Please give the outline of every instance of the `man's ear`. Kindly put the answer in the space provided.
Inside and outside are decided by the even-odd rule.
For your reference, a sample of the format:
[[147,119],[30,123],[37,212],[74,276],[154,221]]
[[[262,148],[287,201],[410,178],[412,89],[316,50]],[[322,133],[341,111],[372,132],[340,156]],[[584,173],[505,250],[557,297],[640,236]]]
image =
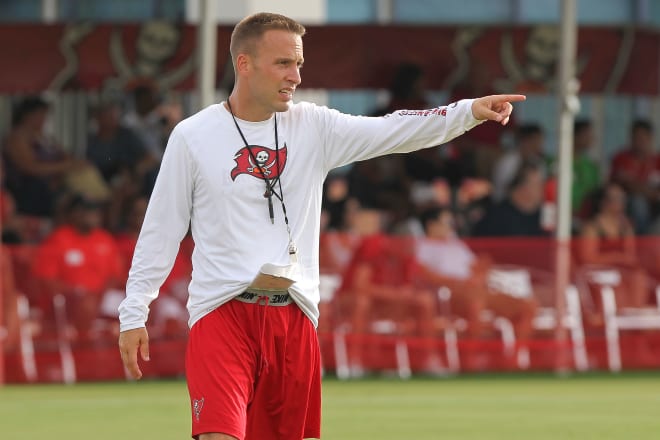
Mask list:
[[251,59],[249,55],[244,53],[242,53],[237,56],[236,63],[236,70],[238,74],[244,73],[248,72],[251,66]]

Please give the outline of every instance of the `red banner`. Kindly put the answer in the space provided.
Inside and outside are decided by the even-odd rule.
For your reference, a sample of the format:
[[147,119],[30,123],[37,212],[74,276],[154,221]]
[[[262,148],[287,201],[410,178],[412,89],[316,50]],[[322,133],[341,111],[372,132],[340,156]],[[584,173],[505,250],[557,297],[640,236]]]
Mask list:
[[[310,26],[304,40],[306,61],[303,73],[303,86],[311,88],[352,89],[387,88],[397,65],[402,62],[416,63],[425,70],[427,88],[432,90],[449,89],[478,90],[481,82],[497,91],[546,92],[553,90],[559,46],[559,27],[542,25],[531,27],[326,26]],[[196,50],[196,27],[155,21],[142,24],[113,25],[84,23],[67,25],[0,25],[0,54],[6,66],[0,78],[0,93],[24,93],[66,89],[99,90],[110,87],[125,87],[148,78],[164,89],[190,90],[195,84]],[[658,94],[660,74],[660,42],[658,31],[629,28],[582,27],[579,32],[577,69],[583,93]],[[222,25],[218,30],[217,62],[218,86],[231,84],[231,67],[228,48],[231,28]]]

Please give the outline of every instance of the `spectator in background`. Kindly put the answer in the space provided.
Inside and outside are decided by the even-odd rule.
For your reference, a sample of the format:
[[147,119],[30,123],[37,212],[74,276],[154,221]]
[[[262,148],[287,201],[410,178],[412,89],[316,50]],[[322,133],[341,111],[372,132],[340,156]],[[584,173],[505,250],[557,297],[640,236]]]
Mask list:
[[330,174],[324,183],[322,204],[324,216],[322,223],[322,230],[338,231],[346,229],[346,219],[347,213],[351,208],[351,204],[357,204],[357,202],[349,197],[349,186],[345,176],[340,174]]
[[593,130],[591,121],[584,119],[574,121],[574,147],[572,197],[572,206],[574,213],[579,210],[586,197],[594,191],[601,183],[600,169],[597,163],[588,155],[593,143]]
[[171,131],[181,118],[181,116],[173,106],[163,104],[161,99],[155,86],[151,84],[142,84],[136,86],[133,90],[133,98],[134,110],[126,115],[124,119],[125,126],[133,130],[141,139],[148,152],[160,162],[162,158],[168,137]]
[[[431,108],[432,106],[425,97],[425,78],[423,69],[419,65],[412,63],[401,63],[397,68],[389,89],[389,100],[387,104],[373,111],[371,116],[382,116],[401,109],[418,110]],[[396,165],[400,174],[405,175],[407,179],[418,182],[430,183],[435,179],[448,171],[445,165],[446,154],[440,146],[411,152],[403,157],[396,155],[383,157],[375,160],[396,161]]]
[[410,199],[410,182],[403,168],[400,155],[386,156],[355,163],[347,175],[349,186],[349,196],[356,199],[363,208],[378,209],[392,212],[400,205],[399,201],[402,199],[406,200]]
[[[408,176],[406,164],[408,158],[401,155],[388,155],[356,163],[352,167],[347,176],[349,184],[349,195],[357,200],[363,208],[385,210],[395,216],[405,216],[406,213],[397,212],[405,205],[401,202],[410,199],[410,185],[415,176]],[[397,68],[389,89],[389,102],[385,106],[375,109],[370,116],[382,116],[396,110],[405,109],[415,110],[430,108],[424,96],[424,75],[422,70],[418,65],[410,63],[402,63]],[[406,156],[413,156],[420,152],[412,152]]]
[[7,244],[17,244],[24,241],[22,223],[20,219],[16,214],[16,205],[13,197],[6,187],[5,182],[4,161],[0,165],[0,223],[2,234],[2,243]]
[[[657,236],[660,236],[660,213],[658,214],[649,228],[649,234]],[[659,261],[658,265],[659,269],[659,274],[660,272],[660,258],[657,260]]]
[[100,103],[94,112],[97,125],[97,130],[89,136],[86,153],[87,159],[98,168],[106,182],[112,189],[111,199],[107,209],[106,226],[111,230],[116,230],[119,226],[121,214],[127,209],[126,203],[130,198],[142,193],[147,171],[158,165],[155,157],[148,153],[142,140],[134,131],[120,124],[120,107],[118,102],[109,100]]
[[636,242],[634,229],[631,221],[625,214],[626,194],[618,183],[610,182],[596,192],[593,196],[593,212],[591,218],[582,228],[580,246],[580,257],[582,263],[592,266],[616,269],[621,275],[621,281],[615,290],[618,307],[643,307],[649,305],[650,284],[648,275],[641,266],[636,251]]
[[417,110],[429,108],[429,104],[425,97],[424,73],[421,67],[413,63],[401,63],[397,68],[389,89],[389,101],[385,106],[378,108],[372,112],[372,116],[382,116],[401,109]]
[[[468,335],[472,340],[484,337],[486,324],[482,318],[482,311],[490,310],[497,316],[504,316],[513,323],[519,348],[527,347],[533,330],[532,321],[536,313],[537,302],[532,297],[520,298],[492,290],[488,287],[488,273],[492,265],[489,258],[475,255],[467,245],[457,237],[454,215],[448,208],[433,208],[423,212],[419,219],[424,227],[426,238],[417,241],[416,258],[419,265],[418,279],[424,285],[436,289],[441,286],[449,288],[451,292],[449,303],[451,313],[466,319]],[[476,360],[474,356],[468,356],[466,364],[474,368]],[[511,365],[515,365],[517,358],[510,359]]]
[[653,128],[650,122],[645,120],[638,120],[633,123],[631,130],[631,139],[629,147],[615,156],[612,162],[611,171],[611,180],[618,182],[629,195],[629,206],[635,228],[638,233],[645,233],[651,221],[653,210],[658,208],[660,204],[660,155],[654,151]]
[[[357,335],[363,336],[371,331],[370,322],[379,319],[388,319],[399,323],[399,333],[422,338],[423,351],[426,357],[426,368],[429,373],[438,372],[439,366],[433,346],[435,331],[434,320],[437,314],[437,303],[432,292],[416,287],[414,283],[416,271],[412,239],[394,238],[379,234],[375,234],[364,238],[356,250],[343,278],[339,301],[348,302],[352,332]],[[362,369],[362,354],[367,346],[363,344],[352,344],[349,348],[349,358],[355,373],[360,373]]]
[[49,103],[38,97],[28,97],[19,103],[13,112],[12,127],[7,139],[3,155],[6,159],[6,183],[16,202],[18,212],[25,215],[50,218],[55,214],[55,202],[59,194],[64,190],[67,174],[83,168],[86,164],[69,156],[54,140],[45,134],[45,126],[49,110]]
[[386,219],[384,213],[378,210],[361,208],[356,204],[351,202],[346,212],[345,228],[341,232],[325,231],[320,238],[320,272],[341,274],[345,271],[353,256],[354,252],[364,237],[382,233],[386,226]]
[[544,197],[544,172],[541,165],[534,163],[523,163],[519,170],[515,173],[508,195],[506,199],[489,207],[484,215],[475,226],[473,230],[473,235],[478,236],[543,236],[548,234],[541,226],[541,208]]
[[99,307],[106,290],[122,287],[122,260],[114,237],[100,227],[102,215],[99,204],[80,195],[74,195],[69,198],[66,208],[66,223],[56,228],[38,248],[33,267],[34,276],[43,284],[45,291],[51,294],[61,293],[66,297],[69,316],[76,327],[77,338],[82,342],[92,341],[92,325],[99,316]]
[[[456,204],[455,215],[456,213],[456,229],[459,235],[464,236],[472,235],[472,231],[474,227],[483,217],[491,202],[492,183],[488,180],[480,178],[476,179],[466,178],[456,190],[455,196]],[[439,206],[448,205],[447,203],[441,204]]]
[[542,128],[536,124],[525,124],[518,128],[516,134],[516,144],[514,149],[505,153],[495,164],[493,175],[493,198],[497,203],[506,197],[509,186],[521,165],[528,162],[533,162],[545,165],[546,160],[543,153],[544,134]]
[[405,156],[404,164],[406,175],[412,180],[417,183],[421,183],[430,184],[441,176],[449,178],[454,182],[460,179],[466,174],[461,166],[452,170],[451,165],[457,164],[451,160],[455,159],[450,155],[455,151],[449,147],[439,146],[414,152]]
[[[600,167],[588,154],[593,142],[593,132],[590,120],[583,119],[575,121],[574,126],[573,155],[573,172],[571,201],[573,217],[572,228],[575,233],[580,229],[580,223],[589,215],[588,196],[601,184]],[[546,181],[545,200],[550,206],[549,210],[545,211],[543,220],[547,229],[552,230],[556,227],[556,212],[558,185],[558,163],[554,158],[549,167],[551,172]]]
[[131,129],[121,124],[121,111],[119,103],[111,100],[100,103],[94,110],[94,115],[98,129],[89,136],[86,153],[87,159],[98,168],[106,182],[113,185],[118,181],[122,181],[135,176],[148,165],[149,157],[143,140]]
[[[133,90],[133,98],[134,110],[125,116],[124,121],[125,126],[133,130],[142,140],[147,150],[159,165],[162,159],[168,138],[176,124],[182,119],[181,109],[178,105],[163,103],[155,86],[150,83],[135,86]],[[151,195],[160,166],[152,166],[147,172],[144,179],[144,194]]]
[[594,136],[591,121],[584,119],[580,119],[575,122],[573,129],[573,183],[572,204],[574,212],[578,210],[587,195],[594,191],[601,183],[600,167],[589,155],[593,142]]
[[[352,259],[354,254],[364,237],[382,233],[385,221],[385,217],[381,211],[361,208],[358,203],[350,199],[346,204],[343,228],[341,231],[335,230],[323,230],[320,236],[319,259],[319,270],[322,275],[337,276],[340,281]],[[333,288],[329,296],[321,300],[319,306],[320,314],[318,330],[323,331],[334,331],[337,321],[342,318],[336,313],[335,303],[331,300],[335,299],[335,288]],[[323,296],[323,280],[321,280],[321,288]]]

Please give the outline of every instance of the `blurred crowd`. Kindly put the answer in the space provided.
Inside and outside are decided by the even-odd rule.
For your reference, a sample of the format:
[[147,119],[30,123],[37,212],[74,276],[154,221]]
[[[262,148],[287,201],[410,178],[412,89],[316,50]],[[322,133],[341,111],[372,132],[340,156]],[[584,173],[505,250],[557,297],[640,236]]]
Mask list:
[[[514,118],[509,125],[482,124],[448,144],[404,155],[393,155],[357,163],[345,169],[334,170],[328,177],[324,196],[325,228],[331,230],[350,230],[353,213],[359,209],[379,210],[384,216],[383,230],[388,233],[423,235],[420,213],[433,206],[447,207],[455,213],[459,234],[465,236],[540,236],[552,234],[556,223],[557,181],[557,157],[545,151],[558,152],[558,145],[547,149],[544,130],[539,123],[519,123]],[[574,125],[573,182],[571,200],[574,234],[583,234],[585,224],[616,204],[621,210],[622,224],[610,229],[638,235],[660,234],[660,155],[657,151],[652,123],[644,119],[635,120],[629,128],[629,140],[612,159],[607,170],[603,170],[594,156],[594,134],[591,120],[579,118]],[[420,109],[431,107],[424,97],[423,72],[414,65],[405,65],[400,68],[390,91],[391,100],[389,105],[374,111],[373,115],[382,115],[401,108]],[[468,91],[457,87],[449,101],[495,92],[486,87]],[[607,206],[604,202],[610,200],[609,193],[618,190],[622,199]]]
[[[512,367],[528,365],[527,346],[538,326],[540,309],[555,308],[554,261],[541,265],[550,273],[534,275],[535,252],[552,255],[551,247],[536,248],[533,239],[553,237],[557,222],[557,157],[545,152],[559,150],[556,146],[547,150],[544,129],[537,123],[518,123],[514,118],[508,126],[484,124],[445,145],[403,155],[391,155],[354,164],[329,174],[324,190],[321,249],[321,272],[342,275],[333,303],[323,305],[321,328],[331,332],[347,320],[351,332],[363,335],[375,330],[369,326],[385,316],[409,325],[403,332],[431,342],[447,324],[446,317],[457,316],[465,320],[465,336],[480,341],[503,318],[512,324],[517,345],[508,361]],[[604,324],[601,286],[613,285],[618,310],[645,310],[658,316],[658,300],[652,296],[660,276],[660,250],[656,247],[642,257],[637,245],[642,235],[660,235],[660,155],[656,151],[653,126],[648,120],[636,119],[629,128],[629,140],[612,159],[607,170],[603,170],[593,155],[595,137],[591,120],[579,119],[574,122],[574,149],[571,200],[572,234],[576,238],[571,259],[571,282],[584,282],[586,293],[581,295],[585,326],[602,330]],[[401,108],[418,109],[430,107],[424,98],[423,72],[414,65],[403,65],[392,84],[390,105],[373,111],[373,115],[383,115]],[[521,254],[512,259],[524,271],[500,271],[483,239],[494,238],[496,247],[507,247],[508,237],[527,237],[525,246],[508,252]],[[360,374],[368,341],[349,346],[350,372]],[[635,347],[636,356],[656,366],[659,360],[645,341]],[[450,101],[495,92],[487,87],[467,91],[458,87]],[[423,370],[433,372],[438,363],[431,348]],[[480,368],[478,357],[468,356],[462,360],[467,369]],[[596,275],[611,276],[612,280],[599,280]]]
[[[45,130],[51,109],[49,102],[39,97],[28,97],[15,104],[10,132],[2,134],[1,203],[5,310],[15,310],[10,292],[46,292],[33,295],[33,302],[49,302],[49,291],[66,296],[76,328],[71,330],[79,340],[93,341],[97,331],[115,331],[116,307],[122,296],[138,234],[170,132],[183,116],[181,109],[160,99],[158,91],[149,85],[136,86],[130,95],[101,99],[93,105],[89,134],[83,156],[74,156]],[[508,298],[487,296],[483,277],[489,262],[471,253],[458,237],[551,236],[556,223],[557,181],[557,158],[546,154],[545,135],[541,124],[513,121],[507,127],[484,123],[450,143],[405,155],[393,155],[360,162],[331,172],[325,184],[321,229],[332,238],[322,239],[322,271],[344,271],[353,260],[353,271],[359,270],[359,257],[366,261],[388,254],[377,241],[357,246],[363,237],[377,237],[382,234],[452,240],[452,250],[418,249],[427,282],[452,286],[455,291],[469,291],[472,299],[456,306],[467,316],[478,316],[484,307],[510,314],[522,339],[528,332],[535,305],[524,301],[512,307]],[[648,120],[638,119],[629,128],[629,143],[621,147],[605,173],[593,156],[594,134],[589,119],[575,121],[572,196],[573,234],[589,238],[582,256],[592,264],[613,264],[630,269],[628,277],[641,293],[629,300],[633,305],[646,302],[646,274],[637,272],[633,241],[642,234],[660,234],[660,158],[655,145],[654,128]],[[188,236],[155,305],[152,322],[166,332],[180,332],[186,323],[185,299],[191,268],[192,239]],[[433,106],[425,98],[423,73],[416,65],[402,65],[392,83],[389,105],[374,110],[372,115],[383,115],[398,109],[423,109]],[[467,90],[459,86],[451,92],[451,101],[493,92],[485,85]],[[388,278],[383,274],[354,279],[352,273],[345,277],[343,290],[349,290],[366,279]],[[402,295],[390,295],[380,286],[379,301],[394,301]],[[422,314],[430,309],[422,298],[413,306]],[[470,332],[479,333],[479,319],[470,320]],[[347,240],[353,244],[338,247],[329,240]],[[107,317],[106,328],[97,329],[99,318]],[[4,326],[11,327],[17,318],[9,316]],[[367,303],[356,306],[356,311],[369,307]],[[363,326],[358,315],[353,325]],[[433,331],[431,324],[421,333]]]
[[[48,133],[47,126],[51,110],[50,102],[38,96],[27,97],[17,103],[13,111],[11,130],[2,136],[1,196],[3,272],[5,311],[9,337],[5,342],[8,349],[16,346],[18,332],[10,330],[18,322],[16,302],[19,295],[26,294],[30,301],[30,313],[37,312],[43,315],[34,317],[41,325],[53,317],[52,300],[55,293],[66,298],[68,320],[77,324],[68,330],[71,338],[89,344],[101,333],[116,332],[117,305],[122,298],[134,249],[170,132],[183,116],[178,106],[163,102],[156,89],[148,85],[139,85],[127,96],[103,97],[91,106],[90,128],[84,155],[75,156]],[[187,238],[162,290],[163,300],[155,317],[161,320],[165,331],[181,332],[186,326],[187,316],[185,310],[186,288],[191,272],[192,239]]]

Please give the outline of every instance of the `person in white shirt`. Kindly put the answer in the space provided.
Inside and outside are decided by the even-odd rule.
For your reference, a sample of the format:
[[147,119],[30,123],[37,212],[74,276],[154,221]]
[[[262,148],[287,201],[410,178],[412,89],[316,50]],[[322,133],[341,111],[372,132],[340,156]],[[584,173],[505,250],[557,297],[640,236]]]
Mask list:
[[[447,287],[451,294],[448,303],[450,314],[467,320],[467,337],[473,340],[483,338],[489,330],[490,323],[483,321],[483,312],[487,310],[498,316],[505,317],[513,323],[518,346],[516,352],[521,349],[527,350],[529,341],[533,331],[532,320],[536,314],[537,302],[534,297],[516,297],[501,291],[489,283],[489,277],[493,268],[493,261],[486,255],[476,255],[456,233],[454,215],[448,207],[427,208],[420,216],[426,236],[418,240],[415,252],[418,264],[418,279],[424,287]],[[468,369],[479,369],[479,353],[474,350],[467,350],[463,364]],[[513,356],[507,360],[512,368],[517,365],[517,358],[513,352]]]
[[[145,326],[149,308],[174,261],[179,243],[190,226],[195,244],[188,304],[191,328],[186,357],[186,371],[192,411],[192,437],[203,440],[242,439],[299,439],[320,437],[320,354],[315,329],[318,319],[319,286],[318,250],[323,180],[331,169],[357,161],[392,153],[403,153],[444,143],[487,119],[506,124],[513,109],[511,102],[526,99],[521,95],[493,95],[423,111],[398,111],[384,117],[351,116],[306,102],[292,103],[294,92],[301,82],[304,26],[279,14],[261,13],[245,18],[234,27],[230,47],[237,82],[227,101],[209,106],[178,124],[171,134],[136,248],[124,300],[120,306],[120,350],[125,367],[132,377],[139,379],[138,350],[143,360],[149,360],[148,334]],[[251,286],[261,268],[272,276],[261,276],[261,290]]]

